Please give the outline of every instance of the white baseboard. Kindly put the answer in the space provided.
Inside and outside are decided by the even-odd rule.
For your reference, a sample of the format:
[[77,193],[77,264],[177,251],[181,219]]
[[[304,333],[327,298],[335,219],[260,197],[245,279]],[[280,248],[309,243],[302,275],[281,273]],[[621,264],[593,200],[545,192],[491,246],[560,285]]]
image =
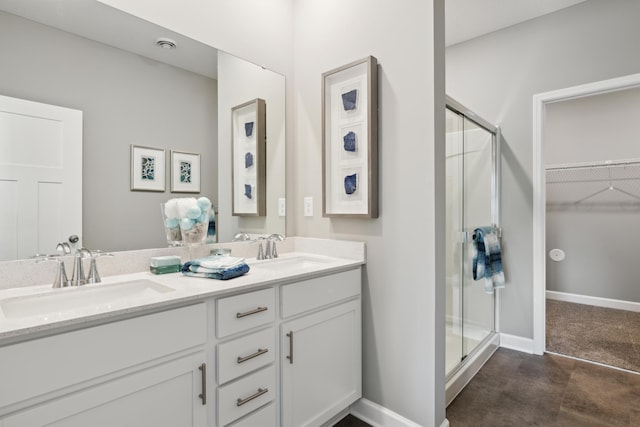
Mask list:
[[[350,410],[351,414],[374,427],[420,427],[420,425],[384,407],[366,399],[362,398],[352,404]],[[447,427],[449,424],[446,418],[441,427]]]
[[500,347],[502,347],[526,353],[533,354],[534,352],[534,343],[533,339],[521,337],[503,333],[500,333]]
[[588,305],[631,311],[640,312],[640,303],[636,302],[605,298],[582,295],[562,292],[552,291],[546,290],[546,298],[548,299],[569,302]]

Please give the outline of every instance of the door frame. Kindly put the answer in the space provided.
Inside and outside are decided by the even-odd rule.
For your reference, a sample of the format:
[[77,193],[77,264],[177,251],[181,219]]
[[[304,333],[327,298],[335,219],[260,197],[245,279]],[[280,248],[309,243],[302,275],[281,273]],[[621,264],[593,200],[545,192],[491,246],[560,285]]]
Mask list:
[[543,354],[545,350],[546,332],[545,302],[546,298],[546,202],[544,144],[545,108],[546,104],[640,87],[640,73],[591,83],[533,95],[533,237],[532,241],[533,245],[533,353],[538,354]]

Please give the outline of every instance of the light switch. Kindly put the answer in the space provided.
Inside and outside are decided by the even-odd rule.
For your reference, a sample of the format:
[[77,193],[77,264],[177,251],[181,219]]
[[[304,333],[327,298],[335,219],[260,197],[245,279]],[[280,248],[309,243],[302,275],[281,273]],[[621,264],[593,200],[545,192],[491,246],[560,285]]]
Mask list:
[[313,198],[311,197],[304,197],[304,216],[308,217],[312,217],[313,215]]
[[284,198],[279,198],[278,201],[278,214],[281,218],[282,217],[286,216],[286,199]]

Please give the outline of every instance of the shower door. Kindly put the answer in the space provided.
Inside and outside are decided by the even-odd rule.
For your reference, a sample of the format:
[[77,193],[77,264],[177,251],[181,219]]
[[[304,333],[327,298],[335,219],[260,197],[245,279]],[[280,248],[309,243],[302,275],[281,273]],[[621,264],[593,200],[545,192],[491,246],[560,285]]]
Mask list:
[[472,238],[473,230],[478,227],[496,224],[496,187],[494,134],[459,112],[448,107],[446,111],[447,128],[446,133],[446,314],[446,374],[450,375],[471,352],[494,332],[494,295],[485,293],[484,288],[484,281],[474,281],[472,275],[473,245]]

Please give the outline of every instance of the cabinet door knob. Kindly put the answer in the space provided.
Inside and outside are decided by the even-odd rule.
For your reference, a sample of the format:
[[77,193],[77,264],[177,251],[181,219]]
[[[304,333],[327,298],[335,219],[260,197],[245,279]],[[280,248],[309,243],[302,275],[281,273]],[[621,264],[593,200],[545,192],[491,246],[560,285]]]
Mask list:
[[199,399],[200,397],[202,401],[202,405],[206,405],[206,397],[207,399],[206,392],[206,363],[202,363],[199,367],[199,369],[201,372],[201,382],[202,386],[201,390],[202,390],[201,394],[199,394]]

